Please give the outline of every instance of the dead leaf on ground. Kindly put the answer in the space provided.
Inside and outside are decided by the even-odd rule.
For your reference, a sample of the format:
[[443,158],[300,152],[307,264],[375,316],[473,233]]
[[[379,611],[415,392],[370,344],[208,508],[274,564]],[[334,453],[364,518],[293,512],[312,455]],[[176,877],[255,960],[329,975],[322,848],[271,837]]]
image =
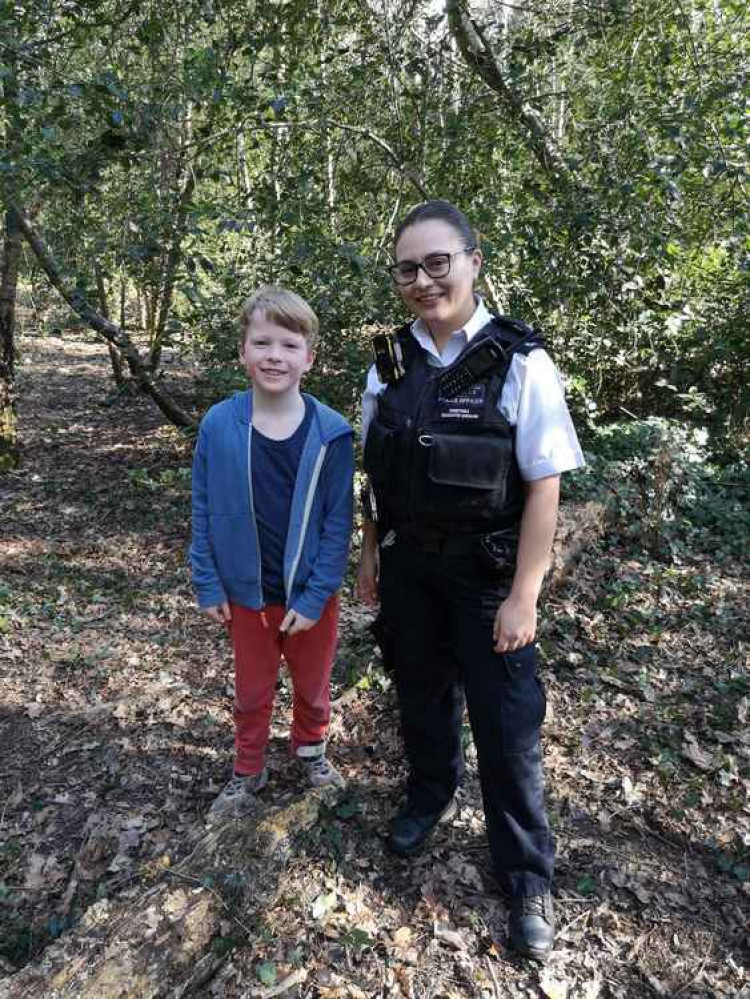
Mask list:
[[434,923],[434,935],[436,939],[457,951],[464,951],[466,948],[466,943],[462,934],[448,925],[443,923]]
[[682,755],[701,770],[708,771],[715,769],[716,763],[712,755],[700,747],[695,738],[690,733],[686,733],[682,748]]
[[413,932],[409,927],[403,926],[394,932],[392,937],[394,945],[399,948],[404,949],[408,948],[411,944],[413,936]]
[[568,999],[570,988],[569,982],[560,976],[558,972],[546,968],[540,973],[539,984],[540,988],[544,995],[548,999]]

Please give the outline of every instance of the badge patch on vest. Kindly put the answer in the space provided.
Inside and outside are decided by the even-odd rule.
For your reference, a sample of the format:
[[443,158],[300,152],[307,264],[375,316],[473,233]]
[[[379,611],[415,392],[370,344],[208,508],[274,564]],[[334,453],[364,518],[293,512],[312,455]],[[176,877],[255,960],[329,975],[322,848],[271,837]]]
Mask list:
[[480,419],[485,407],[487,384],[480,382],[471,386],[456,396],[448,397],[438,393],[438,418],[442,419],[467,421]]

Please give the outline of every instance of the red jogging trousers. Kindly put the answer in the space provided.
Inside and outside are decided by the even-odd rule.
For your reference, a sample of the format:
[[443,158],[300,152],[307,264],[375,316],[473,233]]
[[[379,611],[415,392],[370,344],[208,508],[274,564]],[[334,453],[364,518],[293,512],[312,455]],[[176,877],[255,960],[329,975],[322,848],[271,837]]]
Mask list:
[[291,741],[293,752],[301,745],[318,743],[325,738],[330,718],[330,676],[337,645],[339,600],[337,593],[327,602],[320,618],[312,628],[289,637],[280,636],[279,627],[287,610],[281,605],[267,605],[261,612],[232,603],[231,633],[235,670],[235,773],[242,775],[257,774],[263,769],[280,662],[283,654],[291,675],[293,690],[293,714]]

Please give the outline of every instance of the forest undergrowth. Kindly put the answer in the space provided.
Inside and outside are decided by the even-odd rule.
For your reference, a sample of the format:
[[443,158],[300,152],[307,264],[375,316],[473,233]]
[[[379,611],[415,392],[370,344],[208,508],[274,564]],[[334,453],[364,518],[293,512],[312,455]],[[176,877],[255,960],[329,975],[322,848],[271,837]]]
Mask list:
[[[544,968],[515,958],[506,946],[506,904],[493,882],[484,835],[475,762],[467,728],[468,770],[457,815],[411,863],[393,857],[384,849],[384,829],[399,800],[405,773],[394,696],[367,629],[371,616],[346,587],[334,684],[333,755],[349,786],[306,835],[291,859],[284,893],[250,932],[231,904],[213,950],[225,959],[201,995],[223,997],[541,997],[550,999],[750,997],[750,680],[747,669],[746,481],[728,474],[700,478],[663,458],[626,458],[604,434],[587,472],[568,491],[567,518],[594,488],[608,487],[613,519],[547,601],[540,640],[549,705],[545,744],[549,804],[557,841],[557,948]],[[68,336],[23,339],[19,372],[24,465],[0,480],[3,531],[0,595],[0,984],[12,996],[12,975],[75,927],[88,908],[104,899],[128,899],[167,875],[202,835],[207,808],[227,777],[231,762],[231,660],[225,637],[195,610],[187,570],[190,444],[139,395],[111,396],[105,348]],[[275,713],[266,801],[282,803],[299,793],[288,749],[289,691],[282,679]],[[668,488],[683,498],[693,489],[691,517],[668,519],[664,497]],[[177,391],[190,398],[188,371],[168,375]]]

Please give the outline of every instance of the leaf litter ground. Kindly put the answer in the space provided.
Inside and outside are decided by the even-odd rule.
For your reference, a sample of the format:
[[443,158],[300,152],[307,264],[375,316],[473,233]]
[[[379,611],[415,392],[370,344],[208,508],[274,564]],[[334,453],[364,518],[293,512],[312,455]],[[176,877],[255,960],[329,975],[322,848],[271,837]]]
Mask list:
[[[477,775],[467,730],[468,771],[456,820],[440,828],[429,849],[408,864],[385,851],[383,833],[398,802],[405,774],[394,697],[366,631],[368,617],[346,588],[334,689],[333,755],[348,779],[348,790],[297,846],[282,895],[248,937],[241,913],[230,909],[215,950],[227,958],[201,994],[223,996],[581,997],[750,996],[747,966],[750,899],[750,688],[745,660],[747,588],[742,566],[719,550],[697,552],[677,566],[656,563],[613,531],[585,553],[576,570],[548,601],[541,639],[550,712],[544,735],[550,807],[558,844],[556,895],[559,945],[545,968],[517,959],[505,948],[506,904],[493,883],[484,837]],[[68,930],[96,900],[134,897],[168,872],[203,834],[206,809],[228,775],[231,759],[231,661],[225,638],[194,610],[185,557],[189,526],[189,444],[140,397],[110,399],[104,348],[85,340],[26,339],[20,381],[24,465],[0,484],[4,512],[0,593],[0,975],[8,976]],[[289,687],[280,681],[270,755],[273,779],[263,797],[282,803],[300,792],[288,751]],[[190,393],[189,374],[170,375],[176,389]]]

